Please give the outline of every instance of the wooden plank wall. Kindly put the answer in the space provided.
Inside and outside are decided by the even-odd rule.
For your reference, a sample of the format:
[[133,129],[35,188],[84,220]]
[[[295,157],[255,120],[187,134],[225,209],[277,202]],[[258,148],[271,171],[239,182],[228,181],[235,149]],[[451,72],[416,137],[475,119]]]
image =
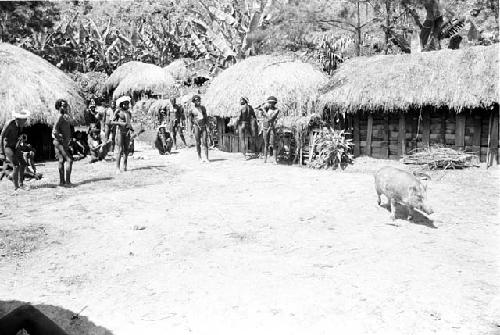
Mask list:
[[499,139],[499,114],[498,107],[490,111],[482,109],[474,110],[465,110],[458,114],[445,108],[431,108],[405,113],[371,113],[362,112],[352,115],[354,128],[353,133],[354,144],[359,143],[359,148],[355,148],[354,152],[355,156],[362,155],[369,155],[375,158],[399,159],[403,153],[409,153],[416,148],[424,148],[430,145],[439,144],[480,154],[481,163],[487,160],[488,142],[488,135],[490,131],[491,150],[493,156],[492,161],[498,162],[500,156]]

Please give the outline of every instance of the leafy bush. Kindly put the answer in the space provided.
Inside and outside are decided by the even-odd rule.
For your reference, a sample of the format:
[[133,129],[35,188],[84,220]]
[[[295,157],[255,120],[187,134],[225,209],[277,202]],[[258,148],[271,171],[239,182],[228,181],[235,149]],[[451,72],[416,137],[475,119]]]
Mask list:
[[[313,157],[312,161],[309,165],[309,167],[319,169],[326,169],[330,167],[335,168],[339,166],[344,169],[346,165],[352,163],[352,157],[353,159],[352,150],[353,144],[351,139],[345,139],[346,132],[343,130],[336,130],[330,127],[326,127],[315,137],[311,154]],[[314,154],[319,151],[319,154]]]
[[87,102],[91,99],[102,99],[102,95],[104,84],[108,77],[106,73],[100,72],[90,72],[84,73],[78,72],[74,72],[69,75],[78,85],[84,97]]

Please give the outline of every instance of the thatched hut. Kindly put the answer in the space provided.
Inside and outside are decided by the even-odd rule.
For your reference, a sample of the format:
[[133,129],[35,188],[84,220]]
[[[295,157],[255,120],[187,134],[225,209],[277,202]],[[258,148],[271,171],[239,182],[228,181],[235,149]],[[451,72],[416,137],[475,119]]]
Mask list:
[[116,99],[123,95],[127,95],[136,98],[144,94],[163,98],[175,96],[177,93],[177,86],[174,78],[160,67],[150,64],[144,64],[148,66],[141,66],[121,80],[119,84],[113,92],[113,98]]
[[176,81],[183,82],[187,81],[193,74],[193,73],[189,68],[189,60],[185,59],[178,59],[165,66],[163,69],[173,77]]
[[355,155],[364,154],[380,158],[398,158],[416,148],[427,147],[432,144],[439,144],[472,151],[479,153],[482,161],[486,159],[489,144],[496,157],[498,150],[498,113],[499,92],[498,87],[499,71],[498,44],[486,47],[474,47],[458,50],[446,50],[423,53],[385,56],[359,57],[345,63],[335,72],[325,93],[320,99],[320,107],[345,112],[352,123],[353,138],[355,145]]
[[11,118],[11,112],[15,110],[28,109],[32,114],[25,129],[30,141],[37,150],[37,159],[44,159],[51,158],[53,154],[51,135],[51,126],[55,121],[57,117],[54,107],[55,101],[60,98],[66,99],[70,106],[70,115],[74,124],[82,123],[85,106],[84,100],[80,94],[77,84],[60,70],[43,59],[21,48],[8,44],[0,43],[0,106],[0,127]]
[[239,139],[227,126],[231,118],[236,117],[239,112],[240,106],[239,102],[241,97],[248,97],[251,104],[255,107],[263,103],[268,96],[272,95],[278,97],[278,106],[282,112],[282,117],[299,117],[314,112],[316,97],[320,88],[328,82],[327,76],[310,64],[302,62],[291,56],[280,56],[262,55],[248,58],[232,66],[213,79],[206,92],[203,101],[207,108],[208,114],[217,117],[217,128],[219,136],[219,146],[226,151],[239,151]]
[[104,86],[104,92],[109,95],[112,93],[113,98],[116,99],[124,95],[128,95],[137,100],[144,95],[162,97],[167,97],[174,96],[177,91],[175,79],[166,71],[160,67],[153,64],[144,63],[135,61],[131,61],[120,66],[113,72],[107,80]]
[[147,67],[154,64],[149,64],[136,61],[131,61],[118,66],[108,78],[105,83],[103,90],[105,94],[111,95],[116,88],[124,78],[128,76],[129,74],[139,72],[142,67]]

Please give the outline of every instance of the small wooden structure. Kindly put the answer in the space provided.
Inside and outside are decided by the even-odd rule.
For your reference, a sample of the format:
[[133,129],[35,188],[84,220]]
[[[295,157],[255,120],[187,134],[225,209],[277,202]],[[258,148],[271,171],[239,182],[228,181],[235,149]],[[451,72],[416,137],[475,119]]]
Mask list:
[[[293,56],[280,56],[262,55],[247,58],[225,70],[212,80],[204,96],[203,101],[210,116],[216,117],[219,148],[224,151],[233,152],[240,152],[242,146],[239,142],[239,138],[234,129],[228,126],[231,120],[239,115],[241,97],[247,97],[254,108],[265,102],[267,97],[272,95],[278,98],[278,107],[282,112],[279,118],[300,116],[309,114],[315,110],[315,104],[319,89],[327,83],[328,77],[312,65],[301,61]],[[259,152],[262,147],[262,139],[258,137],[256,145]],[[246,137],[249,147],[253,146],[253,137]],[[286,139],[282,139],[285,147]]]
[[499,152],[499,135],[498,44],[486,47],[473,47],[461,50],[447,50],[407,55],[360,57],[343,64],[334,75],[325,94],[320,97],[320,106],[332,110],[337,110],[347,114],[349,128],[353,137],[355,156],[368,155],[377,158],[399,158],[417,148],[422,148],[434,144],[438,144],[474,152],[480,155],[481,161],[498,162]]

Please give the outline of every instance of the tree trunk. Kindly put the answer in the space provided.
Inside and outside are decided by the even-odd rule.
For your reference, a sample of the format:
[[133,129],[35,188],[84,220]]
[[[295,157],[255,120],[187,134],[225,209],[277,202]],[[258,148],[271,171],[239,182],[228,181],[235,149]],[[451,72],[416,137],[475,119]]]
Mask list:
[[390,20],[391,22],[391,6],[390,1],[392,0],[387,0],[385,1],[386,9],[386,20],[385,39],[385,43],[384,54],[388,54],[389,45],[389,41],[391,25]]
[[361,31],[360,14],[360,1],[358,0],[357,3],[357,23],[356,30],[357,34],[356,49],[356,55],[359,56],[360,56],[361,35]]

